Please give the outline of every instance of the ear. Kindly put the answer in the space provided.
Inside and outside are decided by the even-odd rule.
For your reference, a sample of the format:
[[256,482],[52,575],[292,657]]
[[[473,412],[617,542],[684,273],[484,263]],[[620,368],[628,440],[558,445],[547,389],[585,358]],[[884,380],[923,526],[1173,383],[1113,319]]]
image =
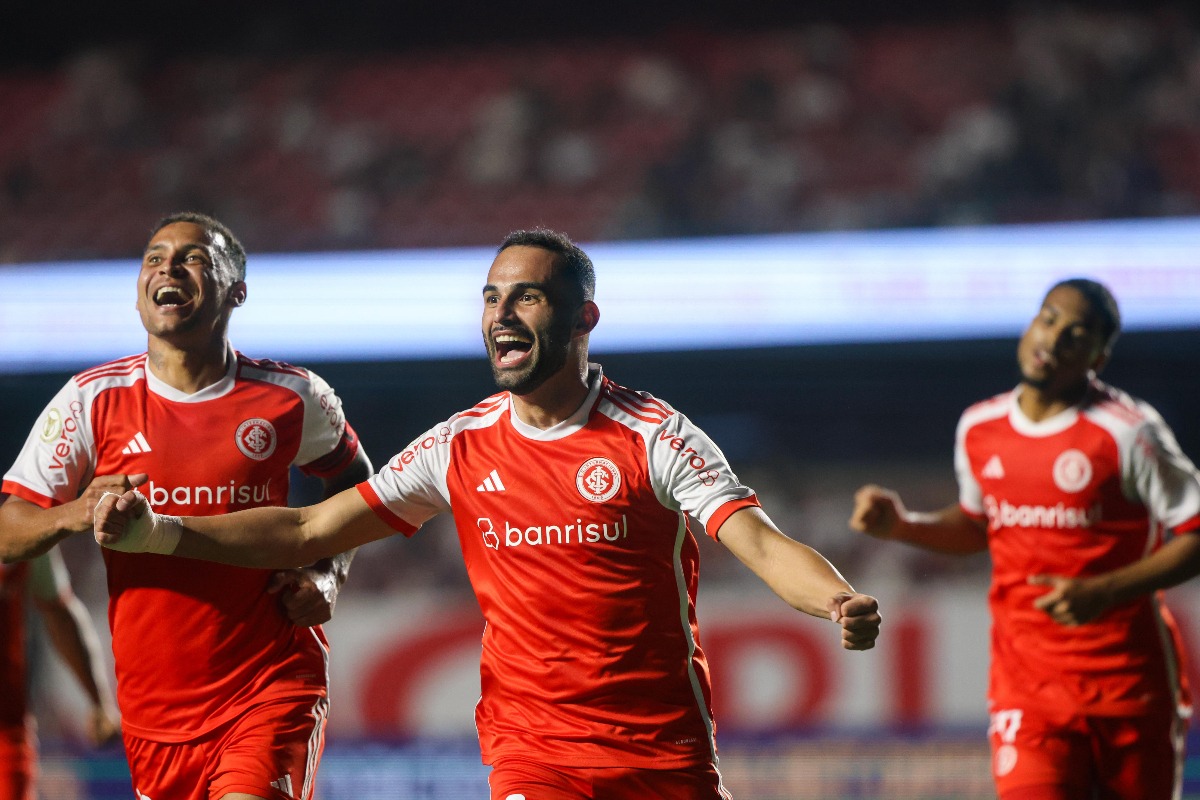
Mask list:
[[234,307],[238,307],[245,303],[247,295],[247,287],[244,281],[238,281],[230,287],[227,297],[228,303]]
[[1091,366],[1090,371],[1093,375],[1098,375],[1107,363],[1110,355],[1110,350],[1106,348],[1101,350],[1099,354],[1094,359]]
[[585,301],[576,312],[573,330],[573,336],[584,336],[588,334],[595,328],[598,323],[600,316],[599,307],[592,301]]

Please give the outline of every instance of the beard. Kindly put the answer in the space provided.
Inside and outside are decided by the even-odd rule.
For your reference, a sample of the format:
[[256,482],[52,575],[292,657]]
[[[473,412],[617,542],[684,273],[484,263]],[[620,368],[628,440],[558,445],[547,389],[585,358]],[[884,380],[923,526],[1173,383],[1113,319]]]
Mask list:
[[529,358],[517,369],[504,369],[497,365],[495,347],[490,337],[486,337],[486,345],[495,384],[501,390],[523,395],[533,392],[564,367],[567,362],[570,342],[571,324],[569,319],[539,331],[531,331],[533,343]]

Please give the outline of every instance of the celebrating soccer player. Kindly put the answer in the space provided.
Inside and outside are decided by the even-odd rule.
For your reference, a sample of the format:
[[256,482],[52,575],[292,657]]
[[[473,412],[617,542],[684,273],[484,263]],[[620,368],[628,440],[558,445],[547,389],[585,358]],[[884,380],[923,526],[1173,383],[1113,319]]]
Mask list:
[[587,254],[559,233],[541,230],[513,232],[500,247],[483,288],[482,333],[499,393],[429,429],[360,486],[306,509],[259,509],[222,517],[176,519],[150,510],[139,492],[105,497],[96,513],[96,539],[107,547],[157,552],[259,567],[300,564],[400,532],[409,536],[438,512],[453,513],[468,574],[486,620],[481,668],[482,694],[475,715],[493,798],[714,800],[729,797],[717,768],[708,666],[695,617],[699,547],[687,525],[690,514],[794,608],[838,623],[843,647],[858,650],[872,648],[881,625],[875,599],[857,593],[820,554],[781,533],[761,509],[753,492],[738,482],[720,450],[705,434],[664,401],[616,384],[587,360],[589,335],[601,316],[593,297],[596,276]]
[[[245,249],[222,223],[206,216],[186,212],[163,219],[152,233],[136,283],[136,306],[148,335],[148,352],[94,367],[73,377],[50,403],[2,485],[9,498],[0,508],[0,558],[29,558],[74,532],[91,530],[94,505],[105,490],[124,491],[136,486],[164,510],[179,514],[208,515],[261,506],[286,505],[291,465],[323,480],[327,497],[364,479],[373,471],[331,388],[315,374],[287,364],[250,358],[234,350],[226,336],[231,313],[246,300]],[[186,562],[152,555],[106,551],[113,647],[126,752],[137,797],[156,800],[309,800],[322,747],[326,715],[328,646],[319,624],[329,620],[350,556],[333,550],[282,572]]]
[[859,531],[947,553],[990,551],[993,569],[989,600],[993,620],[989,709],[994,778],[1001,800],[1071,800],[1094,797],[1151,800],[1179,798],[1183,764],[1184,720],[1189,712],[1178,634],[1158,591],[1200,573],[1200,487],[1195,469],[1160,416],[1149,405],[1097,380],[1121,326],[1117,303],[1107,288],[1089,279],[1070,279],[1052,286],[1016,350],[1021,376],[1018,388],[968,408],[958,424],[955,457],[960,502],[930,514],[908,512],[894,492],[873,485],[859,489],[849,526]]

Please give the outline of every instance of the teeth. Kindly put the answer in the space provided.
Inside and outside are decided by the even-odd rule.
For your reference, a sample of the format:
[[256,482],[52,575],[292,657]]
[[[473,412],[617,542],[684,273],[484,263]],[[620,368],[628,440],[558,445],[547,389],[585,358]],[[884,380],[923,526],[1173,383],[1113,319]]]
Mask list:
[[494,340],[498,343],[524,343],[525,340],[517,336],[510,334],[501,334],[494,337]]
[[165,286],[157,290],[154,296],[155,302],[164,305],[176,305],[185,303],[190,299],[186,292],[178,287],[170,286]]

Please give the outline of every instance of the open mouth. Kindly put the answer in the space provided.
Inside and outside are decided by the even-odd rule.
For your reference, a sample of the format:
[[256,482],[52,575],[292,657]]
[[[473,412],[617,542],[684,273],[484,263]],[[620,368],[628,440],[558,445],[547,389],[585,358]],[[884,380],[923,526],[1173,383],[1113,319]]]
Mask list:
[[182,287],[173,285],[166,285],[156,290],[153,296],[153,300],[156,306],[165,309],[177,309],[189,304],[193,300],[191,293]]
[[532,349],[532,342],[521,336],[509,333],[504,333],[493,336],[493,343],[495,348],[497,365],[504,367],[514,366],[525,360],[529,355]]

